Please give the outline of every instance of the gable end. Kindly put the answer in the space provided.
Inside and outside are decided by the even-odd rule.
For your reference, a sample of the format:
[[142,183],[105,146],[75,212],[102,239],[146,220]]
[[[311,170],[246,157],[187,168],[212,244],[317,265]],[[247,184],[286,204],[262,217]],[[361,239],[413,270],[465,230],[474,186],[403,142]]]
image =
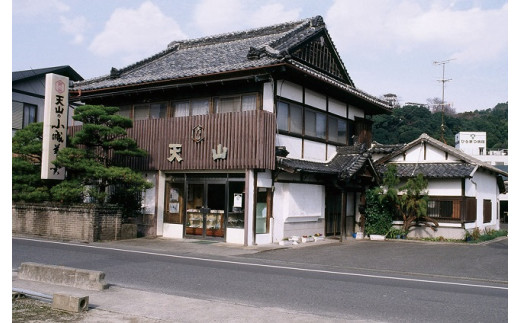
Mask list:
[[340,81],[352,86],[354,86],[344,67],[334,47],[326,33],[322,32],[313,37],[291,50],[290,54],[292,58],[306,65],[309,65],[322,72]]

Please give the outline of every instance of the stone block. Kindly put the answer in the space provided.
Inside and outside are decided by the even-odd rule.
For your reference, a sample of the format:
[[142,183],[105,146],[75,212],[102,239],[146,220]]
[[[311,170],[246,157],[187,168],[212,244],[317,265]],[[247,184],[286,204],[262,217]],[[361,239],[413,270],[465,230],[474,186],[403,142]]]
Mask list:
[[87,296],[80,297],[76,296],[60,294],[53,294],[52,308],[66,311],[71,312],[82,312],[88,310],[89,301],[89,297]]

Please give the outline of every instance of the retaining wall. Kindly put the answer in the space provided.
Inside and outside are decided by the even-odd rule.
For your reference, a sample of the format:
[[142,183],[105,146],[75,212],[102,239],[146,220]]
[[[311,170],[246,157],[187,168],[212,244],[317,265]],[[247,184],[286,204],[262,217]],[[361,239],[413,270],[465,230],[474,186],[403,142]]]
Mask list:
[[21,203],[12,205],[12,232],[14,233],[38,236],[54,239],[88,242],[113,240],[117,240],[121,238],[121,227],[122,217],[121,212],[118,208],[107,206],[101,207],[88,204],[74,205],[70,206],[38,204],[29,204]]

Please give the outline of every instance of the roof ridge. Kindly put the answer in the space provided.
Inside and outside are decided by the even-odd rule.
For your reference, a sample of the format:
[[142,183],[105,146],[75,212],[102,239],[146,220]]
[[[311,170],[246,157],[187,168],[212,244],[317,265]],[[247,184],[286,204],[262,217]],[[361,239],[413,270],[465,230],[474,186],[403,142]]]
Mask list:
[[201,45],[209,45],[219,43],[226,41],[232,41],[238,39],[244,39],[244,35],[248,38],[272,34],[272,30],[280,29],[280,32],[286,32],[292,30],[294,27],[317,18],[308,18],[286,22],[273,25],[260,27],[237,31],[217,34],[198,38],[174,41],[173,41],[168,44],[167,48],[174,47],[180,49],[195,47]]

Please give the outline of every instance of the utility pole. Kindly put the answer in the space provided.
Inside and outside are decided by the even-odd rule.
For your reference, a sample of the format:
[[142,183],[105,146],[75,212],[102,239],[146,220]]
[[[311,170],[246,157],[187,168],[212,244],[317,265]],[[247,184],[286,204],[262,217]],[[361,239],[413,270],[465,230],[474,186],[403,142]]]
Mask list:
[[445,108],[444,91],[445,83],[451,81],[451,79],[446,79],[445,76],[445,65],[450,61],[455,59],[447,59],[449,60],[439,61],[432,62],[436,65],[442,65],[442,79],[441,79],[437,81],[442,82],[442,94],[441,109],[442,113],[441,114],[441,139],[446,145],[446,142],[444,136],[445,127],[444,120],[444,106]]

